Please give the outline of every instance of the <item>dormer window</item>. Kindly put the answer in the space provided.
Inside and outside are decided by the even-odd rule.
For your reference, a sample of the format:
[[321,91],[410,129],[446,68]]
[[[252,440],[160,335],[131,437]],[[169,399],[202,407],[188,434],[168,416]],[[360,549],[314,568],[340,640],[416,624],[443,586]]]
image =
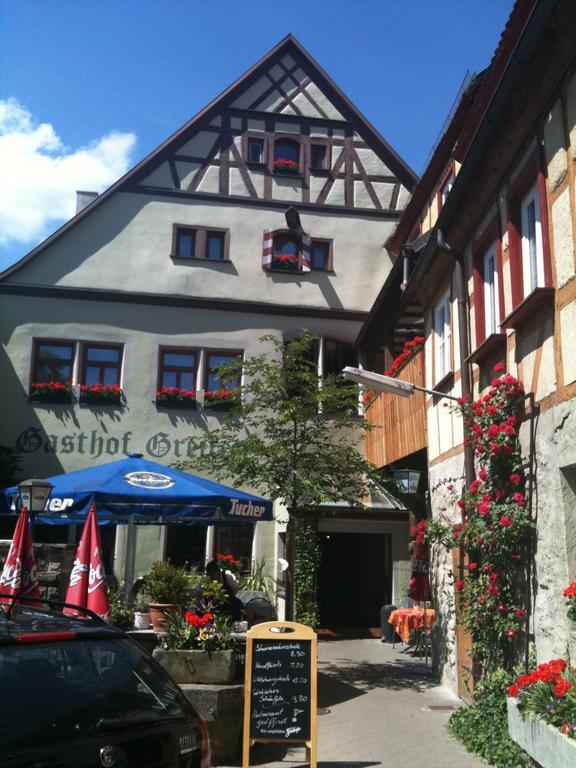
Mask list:
[[300,173],[300,145],[297,141],[289,139],[277,139],[274,144],[273,169],[274,173],[279,174],[296,175]]

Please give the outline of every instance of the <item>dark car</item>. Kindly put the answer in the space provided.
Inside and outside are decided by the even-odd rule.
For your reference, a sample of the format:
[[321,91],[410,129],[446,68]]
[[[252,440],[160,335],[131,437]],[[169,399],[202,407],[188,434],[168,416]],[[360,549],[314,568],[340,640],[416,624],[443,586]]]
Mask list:
[[9,768],[200,768],[201,730],[198,715],[177,686],[158,664],[120,629],[108,625],[95,615],[83,609],[85,617],[70,617],[62,613],[62,604],[51,602],[4,603],[0,610],[0,765]]

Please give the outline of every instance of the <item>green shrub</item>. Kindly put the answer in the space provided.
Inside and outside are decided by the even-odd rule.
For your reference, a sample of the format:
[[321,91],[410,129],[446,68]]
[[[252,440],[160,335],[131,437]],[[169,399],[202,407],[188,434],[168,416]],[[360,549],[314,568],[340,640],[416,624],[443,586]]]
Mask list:
[[158,561],[153,564],[149,573],[143,577],[142,591],[149,603],[164,604],[185,604],[189,598],[191,589],[191,582],[184,569],[176,567],[168,561]]
[[506,703],[507,689],[514,677],[501,668],[478,683],[475,693],[475,702],[473,706],[459,709],[453,714],[449,722],[449,731],[471,752],[476,754],[498,768],[522,768],[532,765],[531,758],[508,736]]

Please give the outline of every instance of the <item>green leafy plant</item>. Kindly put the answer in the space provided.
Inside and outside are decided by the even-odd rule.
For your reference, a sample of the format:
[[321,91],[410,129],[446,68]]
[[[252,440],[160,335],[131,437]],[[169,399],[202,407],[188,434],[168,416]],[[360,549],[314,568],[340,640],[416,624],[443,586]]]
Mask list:
[[166,604],[184,604],[189,600],[191,589],[191,582],[184,569],[176,567],[168,561],[158,561],[153,564],[149,573],[143,577],[142,593],[149,603]]
[[485,759],[489,764],[503,768],[524,768],[532,765],[530,758],[509,736],[507,726],[506,691],[512,680],[512,675],[503,669],[497,669],[479,682],[475,690],[475,702],[473,706],[458,709],[452,716],[449,722],[449,731],[464,744],[467,749]]
[[254,562],[250,574],[240,578],[239,582],[241,590],[266,592],[270,595],[276,582],[271,573],[264,557],[262,560]]
[[236,640],[232,633],[233,625],[231,620],[227,617],[209,612],[197,612],[187,611],[184,616],[173,614],[169,617],[167,634],[163,639],[163,647],[168,650],[201,650],[209,652],[231,649],[235,646]]
[[[373,487],[374,469],[358,448],[358,432],[368,427],[358,416],[358,389],[347,385],[339,375],[324,375],[320,387],[313,355],[315,338],[305,330],[299,337],[286,342],[274,336],[264,336],[260,342],[267,347],[266,353],[219,366],[215,374],[223,384],[242,381],[237,406],[227,413],[221,426],[194,440],[192,444],[195,449],[194,469],[203,468],[217,479],[251,487],[270,498],[279,499],[293,518],[304,516],[319,503],[344,501],[357,506]],[[287,532],[287,559],[292,560],[295,527],[290,521]],[[287,615],[292,616],[293,600],[287,589]],[[187,461],[179,466],[185,470],[191,465]],[[290,573],[294,571],[294,562],[289,562]]]
[[111,587],[108,591],[108,596],[110,615],[110,624],[118,627],[122,629],[129,629],[133,628],[134,622],[134,611],[125,604],[123,595],[119,588]]
[[317,578],[320,561],[320,550],[315,521],[310,519],[297,519],[296,536],[295,589],[294,599],[295,603],[295,618],[298,622],[314,627],[318,625],[319,616],[316,597],[317,587]]

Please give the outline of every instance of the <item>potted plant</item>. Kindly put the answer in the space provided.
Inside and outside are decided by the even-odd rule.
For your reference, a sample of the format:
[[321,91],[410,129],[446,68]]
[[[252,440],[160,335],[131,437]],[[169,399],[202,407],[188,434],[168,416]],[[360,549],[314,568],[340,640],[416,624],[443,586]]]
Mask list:
[[148,601],[144,594],[138,594],[134,603],[134,628],[143,630],[150,629],[151,625],[150,613]]
[[190,597],[190,581],[184,569],[176,567],[168,561],[158,561],[153,564],[149,573],[143,578],[142,593],[144,597],[148,602],[151,621],[154,631],[158,633],[163,633],[167,631],[169,617],[175,613],[182,613],[183,607]]
[[211,684],[229,684],[235,682],[238,665],[238,654],[235,647],[237,641],[232,633],[233,627],[232,620],[228,617],[196,609],[196,612],[188,611],[183,616],[174,614],[169,617],[167,632],[162,639],[162,647],[154,649],[153,655],[166,670],[175,682],[182,684],[196,683]]
[[106,386],[99,384],[93,384],[91,385],[81,385],[80,390],[80,404],[89,405],[120,405],[122,400],[122,389],[117,385]]
[[126,630],[132,628],[134,621],[134,613],[132,609],[125,604],[124,598],[120,589],[115,587],[110,587],[108,597],[110,616],[110,624]]
[[59,403],[70,403],[71,399],[71,390],[69,385],[54,381],[48,382],[37,382],[31,384],[29,396],[30,401],[36,402]]
[[196,408],[197,404],[196,397],[196,392],[175,387],[163,387],[156,392],[156,404],[163,407],[168,407],[187,408],[191,409]]

